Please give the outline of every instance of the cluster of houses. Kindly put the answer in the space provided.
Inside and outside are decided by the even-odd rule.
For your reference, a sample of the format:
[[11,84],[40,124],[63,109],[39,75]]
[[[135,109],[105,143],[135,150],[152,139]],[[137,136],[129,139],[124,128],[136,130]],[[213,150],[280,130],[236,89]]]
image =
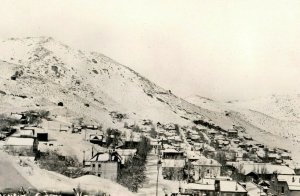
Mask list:
[[[130,158],[134,157],[137,153],[137,146],[141,140],[142,134],[138,133],[132,133],[128,135],[124,134],[119,136],[119,138],[115,138],[118,136],[115,134],[108,134],[100,130],[93,131],[89,131],[88,134],[87,140],[92,143],[95,144],[108,147],[108,149],[103,151],[94,153],[93,149],[91,158],[83,161],[84,168],[87,173],[90,174],[114,181],[117,181],[118,172]],[[118,140],[114,146],[107,146],[109,140],[114,140],[114,139]]]
[[[96,125],[66,126],[59,126],[59,131],[69,131],[72,133],[84,133],[86,141],[104,147],[108,150],[100,151],[93,150],[89,158],[84,157],[83,163],[84,169],[87,174],[91,174],[115,181],[117,180],[118,172],[128,159],[136,155],[137,151],[136,147],[141,140],[142,136],[146,136],[150,138],[151,144],[159,158],[159,165],[162,169],[163,178],[167,180],[181,181],[178,191],[172,195],[219,195],[230,196],[263,195],[285,195],[289,196],[300,195],[300,171],[292,165],[291,155],[286,149],[273,148],[269,148],[262,144],[255,142],[251,137],[247,135],[242,127],[234,126],[227,130],[199,125],[192,127],[179,127],[173,123],[165,124],[157,123],[154,130],[157,134],[154,139],[148,134],[153,123],[149,121],[143,121],[142,125],[149,128],[138,132],[131,131],[130,134],[122,133],[118,135],[102,131],[100,127]],[[20,156],[35,156],[39,148],[38,143],[48,141],[48,133],[36,127],[28,127],[25,123],[18,127],[12,127],[13,133],[10,137],[7,137],[4,146],[4,150],[14,155]],[[29,121],[23,114],[16,116],[24,121]],[[127,124],[125,128],[133,130],[135,127]],[[112,148],[109,143],[114,144]]]
[[[254,141],[251,137],[247,135],[242,127],[233,127],[227,130],[212,129],[197,125],[197,127],[182,127],[183,135],[179,134],[170,126],[166,129],[158,129],[158,136],[156,139],[161,165],[163,177],[168,180],[174,180],[182,182],[178,192],[172,194],[191,195],[258,195],[300,195],[300,177],[298,176],[299,170],[293,167],[290,153],[287,150],[275,148],[269,148]],[[178,140],[171,138],[176,136]],[[218,157],[218,154],[224,155]]]
[[39,131],[39,129],[35,127],[25,126],[21,125],[23,126],[17,127],[13,127],[14,130],[15,128],[15,132],[11,136],[7,137],[3,147],[5,151],[9,153],[10,154],[17,156],[30,156],[35,157],[37,152],[38,152],[39,141],[43,141],[48,140],[48,134],[43,132],[44,131]]

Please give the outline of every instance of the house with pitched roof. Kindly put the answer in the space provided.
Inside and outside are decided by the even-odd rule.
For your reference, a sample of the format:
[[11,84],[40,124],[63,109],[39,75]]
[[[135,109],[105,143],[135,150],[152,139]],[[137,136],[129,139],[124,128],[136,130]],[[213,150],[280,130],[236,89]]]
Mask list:
[[207,158],[203,156],[201,156],[198,160],[191,163],[191,167],[193,171],[193,177],[195,181],[197,181],[205,177],[213,177],[220,176],[221,172],[221,164],[217,161],[213,159]]
[[84,161],[85,171],[90,174],[91,174],[107,179],[114,181],[118,180],[117,179],[119,167],[121,163],[122,158],[120,156],[117,152],[99,152],[94,155],[92,155],[92,158],[87,161]]
[[248,162],[244,162],[240,161],[242,162],[227,162],[227,165],[234,167],[237,173],[243,176],[244,181],[248,178],[252,179],[257,180],[261,178],[265,180],[271,180],[272,177],[277,174],[290,175],[294,175],[295,173],[293,169],[287,166],[283,165],[277,165],[269,163],[255,163],[250,161]]
[[224,196],[247,196],[247,191],[239,182],[235,181],[219,181],[217,180],[215,184],[216,192],[216,193],[220,193],[217,195]]
[[299,196],[300,194],[300,176],[298,175],[275,175],[271,182],[271,190],[274,192],[272,193],[278,195],[293,196]]

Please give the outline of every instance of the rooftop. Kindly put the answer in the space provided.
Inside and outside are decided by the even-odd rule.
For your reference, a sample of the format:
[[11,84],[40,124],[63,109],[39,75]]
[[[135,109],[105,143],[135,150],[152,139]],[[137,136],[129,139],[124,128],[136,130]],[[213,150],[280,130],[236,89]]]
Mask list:
[[259,186],[252,182],[247,182],[246,185],[246,190],[248,191],[248,195],[251,196],[263,196],[267,195],[264,191],[263,193],[263,188],[259,187]]
[[174,149],[170,148],[160,151],[163,153],[184,153],[182,151],[178,151]]
[[90,160],[90,161],[95,162],[93,161],[98,161],[103,162],[111,160],[110,159],[110,157],[109,153],[97,153],[97,154],[93,156]]
[[203,184],[193,183],[189,183],[187,184],[183,184],[182,187],[183,189],[188,190],[186,189],[191,190],[210,190],[214,191],[215,189],[215,185],[213,184]]
[[205,166],[221,166],[221,164],[217,161],[216,160],[207,158],[203,156],[201,156],[198,160],[192,163],[195,167],[195,165],[198,166],[196,165]]
[[278,181],[282,181],[286,182],[289,188],[289,190],[300,190],[300,175],[278,175]]
[[198,153],[194,151],[187,151],[186,154],[188,159],[193,159],[197,160],[201,158],[201,157],[200,153]]
[[131,156],[135,155],[135,154],[137,151],[137,149],[116,149],[115,151],[121,156]]
[[19,146],[33,146],[34,142],[34,139],[32,138],[22,138],[14,137],[10,137],[6,140],[6,144],[4,145]]
[[275,173],[280,174],[295,174],[294,170],[291,168],[284,165],[276,165],[268,163],[260,163],[242,162],[229,162],[226,164],[231,165],[237,169],[239,169],[242,174],[246,175],[252,172],[256,173],[257,174],[271,174]]
[[223,192],[234,192],[243,193],[248,191],[241,185],[238,182],[234,181],[220,181],[220,191]]

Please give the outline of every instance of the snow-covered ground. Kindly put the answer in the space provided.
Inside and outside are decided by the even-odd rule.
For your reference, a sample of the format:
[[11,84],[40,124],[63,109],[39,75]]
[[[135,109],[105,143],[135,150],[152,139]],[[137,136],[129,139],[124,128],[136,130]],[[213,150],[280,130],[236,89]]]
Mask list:
[[[300,102],[299,95],[291,96],[278,96],[250,101],[225,103],[220,102],[198,96],[186,98],[189,102],[176,96],[169,91],[158,86],[132,70],[99,53],[81,51],[73,49],[59,42],[47,37],[12,39],[0,42],[0,113],[7,114],[34,109],[43,109],[51,112],[56,123],[71,123],[75,120],[82,117],[86,123],[102,124],[104,128],[122,128],[125,123],[116,121],[110,116],[110,112],[115,111],[126,114],[128,121],[139,122],[144,119],[149,119],[154,122],[169,123],[175,123],[181,125],[193,125],[192,120],[205,119],[225,129],[231,128],[233,124],[243,126],[248,134],[261,143],[271,146],[279,147],[291,150],[294,160],[300,164],[300,137],[299,130]],[[88,155],[91,145],[84,140],[84,134],[74,134],[50,130],[49,125],[43,124],[44,129],[49,132],[50,138],[59,145],[59,149],[63,154],[74,155],[81,161],[84,150]],[[65,177],[33,167],[21,168],[16,165],[19,171],[30,184],[34,185],[39,178],[52,179],[54,183],[60,183],[66,187],[73,187],[75,182]],[[156,190],[157,162],[156,156],[152,154],[148,159],[147,168],[148,183],[139,191],[139,195],[154,195]],[[159,173],[159,193],[178,191],[179,183],[163,180]],[[14,75],[18,75],[15,81],[10,78]],[[57,102],[63,102],[63,107],[58,106]],[[229,111],[230,115],[226,115]]]
[[0,185],[1,190],[4,188],[14,188],[18,191],[22,186],[25,190],[34,188],[40,191],[65,192],[72,193],[74,188],[80,187],[80,189],[92,193],[102,192],[107,193],[113,196],[119,196],[121,192],[123,196],[130,196],[135,195],[124,187],[112,181],[95,176],[88,175],[84,176],[74,179],[69,178],[60,174],[42,169],[38,168],[40,167],[34,163],[32,159],[25,157],[15,157],[8,155],[0,150],[1,159],[0,164],[1,171],[1,175],[0,182],[4,181]]
[[[139,195],[141,196],[156,195],[156,186],[158,195],[163,195],[168,194],[168,195],[174,192],[178,192],[180,183],[181,182],[168,180],[163,179],[162,173],[162,169],[160,166],[159,170],[159,174],[158,171],[157,165],[158,161],[158,158],[157,154],[153,151],[152,150],[147,158],[146,168],[146,174],[147,178],[145,183],[143,187],[139,189],[138,194]],[[158,184],[157,181],[157,174],[158,176]]]

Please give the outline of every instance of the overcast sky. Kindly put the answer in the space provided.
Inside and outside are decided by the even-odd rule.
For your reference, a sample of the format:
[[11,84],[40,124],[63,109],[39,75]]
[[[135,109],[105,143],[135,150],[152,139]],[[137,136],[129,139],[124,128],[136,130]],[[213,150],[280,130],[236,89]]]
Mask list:
[[50,36],[75,48],[91,51],[98,51],[134,69],[166,89],[170,89],[177,94],[183,97],[196,94],[222,100],[231,99],[244,99],[272,94],[300,93],[300,1],[286,0],[226,0],[222,1],[210,0],[184,0],[180,1],[172,0],[130,0],[126,1],[60,0],[43,1],[21,0],[0,0],[0,38],[36,36]]

